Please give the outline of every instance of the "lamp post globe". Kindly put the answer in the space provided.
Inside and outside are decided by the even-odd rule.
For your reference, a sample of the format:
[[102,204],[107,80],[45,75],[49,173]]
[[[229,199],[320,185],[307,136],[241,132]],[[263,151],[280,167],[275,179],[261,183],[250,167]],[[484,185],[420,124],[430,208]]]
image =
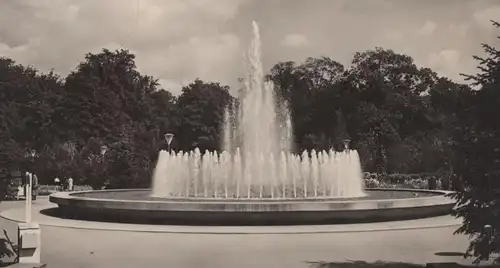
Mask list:
[[174,137],[174,134],[170,133],[166,133],[165,135],[164,133],[164,137],[167,144],[168,151],[170,154],[171,150],[171,143]]
[[102,145],[104,146],[101,146],[100,151],[101,149],[101,155],[105,155],[106,151],[107,153],[108,147],[106,145]]
[[350,144],[351,140],[349,139],[344,139],[343,142],[344,146],[344,150],[349,150],[350,148]]

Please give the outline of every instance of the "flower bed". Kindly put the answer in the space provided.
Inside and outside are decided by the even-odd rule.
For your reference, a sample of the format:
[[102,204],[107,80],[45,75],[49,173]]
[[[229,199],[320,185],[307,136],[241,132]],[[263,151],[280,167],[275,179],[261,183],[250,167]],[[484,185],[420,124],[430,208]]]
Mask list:
[[[364,184],[365,188],[384,188],[395,189],[399,188],[416,189],[429,189],[434,188],[438,190],[442,190],[442,180],[438,175],[420,174],[381,174],[365,172],[364,175]],[[38,195],[49,195],[53,193],[59,192],[57,185],[39,185]],[[92,190],[92,187],[88,185],[74,185],[74,191],[88,191]],[[430,187],[432,183],[429,182],[435,179],[435,187]]]
[[[54,185],[39,185],[38,195],[42,195],[41,196],[45,195],[49,195],[60,191],[58,186]],[[74,185],[74,191],[88,191],[92,190],[92,187],[88,185]]]
[[442,179],[440,176],[433,174],[381,174],[365,172],[364,175],[364,184],[365,188],[391,188],[424,189],[433,189],[442,190]]

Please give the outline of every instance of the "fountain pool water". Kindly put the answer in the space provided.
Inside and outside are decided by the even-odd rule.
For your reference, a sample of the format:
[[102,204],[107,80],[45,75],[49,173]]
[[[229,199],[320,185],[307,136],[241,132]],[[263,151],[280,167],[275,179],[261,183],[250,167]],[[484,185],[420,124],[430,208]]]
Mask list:
[[[340,198],[364,196],[359,155],[355,150],[347,150],[343,152],[321,151],[304,152],[299,156],[291,153],[292,136],[290,116],[285,104],[276,105],[272,83],[265,81],[261,53],[261,43],[258,25],[253,21],[253,38],[248,55],[249,66],[244,89],[239,97],[241,105],[237,111],[227,110],[224,125],[224,151],[220,154],[213,152],[201,153],[198,149],[188,152],[169,153],[165,151],[160,152],[153,178],[152,197],[183,198],[266,199],[313,198]],[[229,114],[236,115],[236,120],[230,120]]]
[[444,192],[436,191],[393,189],[372,189],[363,191],[359,156],[355,150],[307,152],[297,155],[291,153],[292,136],[290,117],[285,104],[275,105],[272,84],[264,82],[258,26],[253,23],[254,36],[248,58],[249,70],[245,89],[240,97],[240,104],[237,110],[227,109],[224,127],[224,152],[220,153],[199,151],[170,153],[161,150],[153,178],[153,189],[104,190],[83,192],[62,192],[51,195],[50,201],[59,205],[58,212],[65,216],[88,220],[145,223],[212,225],[277,225],[300,224],[324,224],[400,220],[449,214],[454,205],[454,201],[444,196]]

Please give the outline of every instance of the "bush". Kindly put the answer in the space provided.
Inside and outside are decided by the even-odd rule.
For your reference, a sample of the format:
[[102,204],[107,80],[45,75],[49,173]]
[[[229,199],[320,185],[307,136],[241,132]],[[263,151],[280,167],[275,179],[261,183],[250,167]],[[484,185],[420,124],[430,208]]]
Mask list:
[[[58,187],[59,186],[53,185],[39,185],[39,188],[38,195],[42,196],[47,195],[49,195],[53,193],[59,192]],[[92,190],[92,187],[88,185],[74,185],[74,191],[88,191]]]
[[434,189],[441,190],[443,189],[442,185],[443,177],[435,174],[381,174],[365,172],[364,175],[364,184],[365,188],[396,188],[419,189]]

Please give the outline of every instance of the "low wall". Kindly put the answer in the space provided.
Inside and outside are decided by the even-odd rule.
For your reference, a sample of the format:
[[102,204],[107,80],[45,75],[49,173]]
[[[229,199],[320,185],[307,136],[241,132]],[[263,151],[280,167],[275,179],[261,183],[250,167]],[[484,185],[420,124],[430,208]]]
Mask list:
[[83,198],[67,193],[58,193],[49,197],[51,202],[58,204],[60,213],[65,216],[72,218],[103,221],[143,223],[205,225],[286,225],[319,224],[354,223],[414,219],[449,214],[455,205],[454,201],[442,195],[416,198],[373,200],[339,201],[332,200],[314,201],[242,201],[234,202],[186,201],[172,200],[150,201],[101,199]]

